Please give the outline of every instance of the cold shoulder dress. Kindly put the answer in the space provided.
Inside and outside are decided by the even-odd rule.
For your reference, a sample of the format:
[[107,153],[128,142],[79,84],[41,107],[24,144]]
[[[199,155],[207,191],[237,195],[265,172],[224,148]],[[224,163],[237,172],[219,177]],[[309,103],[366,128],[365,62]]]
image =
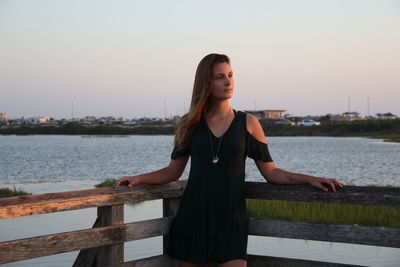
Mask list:
[[223,135],[219,151],[219,160],[217,164],[212,163],[212,155],[210,137],[213,143],[214,155],[218,144],[219,140],[208,127],[203,117],[194,132],[189,146],[184,149],[173,148],[171,159],[175,159],[184,155],[191,155],[190,171],[186,187],[183,193],[177,213],[172,222],[166,247],[164,253],[171,257],[180,260],[203,264],[214,262],[220,263],[235,259],[242,259],[247,260],[248,219],[244,195],[245,169],[246,156],[254,159],[258,159],[268,162],[272,161],[266,144],[255,139],[246,129],[246,113],[234,110],[235,116],[230,125]]

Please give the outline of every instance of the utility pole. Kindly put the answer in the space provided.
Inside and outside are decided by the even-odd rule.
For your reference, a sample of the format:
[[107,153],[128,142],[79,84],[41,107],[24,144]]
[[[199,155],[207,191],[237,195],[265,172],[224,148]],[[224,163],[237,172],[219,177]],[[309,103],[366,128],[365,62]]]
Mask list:
[[348,96],[348,111],[350,114],[350,106],[351,96]]
[[256,99],[255,101],[254,99],[254,111],[257,111]]
[[167,118],[167,108],[166,99],[164,99],[164,118]]
[[72,99],[71,104],[71,119],[73,119],[74,115],[74,103]]
[[370,98],[368,95],[367,100],[367,115],[369,119],[370,116]]

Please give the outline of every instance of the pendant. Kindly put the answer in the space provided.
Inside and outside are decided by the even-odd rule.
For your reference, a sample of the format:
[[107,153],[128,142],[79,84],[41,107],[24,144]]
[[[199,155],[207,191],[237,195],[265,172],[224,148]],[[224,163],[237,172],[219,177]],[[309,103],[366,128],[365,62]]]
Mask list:
[[212,163],[217,164],[219,160],[219,158],[218,157],[214,157],[214,160],[213,158]]

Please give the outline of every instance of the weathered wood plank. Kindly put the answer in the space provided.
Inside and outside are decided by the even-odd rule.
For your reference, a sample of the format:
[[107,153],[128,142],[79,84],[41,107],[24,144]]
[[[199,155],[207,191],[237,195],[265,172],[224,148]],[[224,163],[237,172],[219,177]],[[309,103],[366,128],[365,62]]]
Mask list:
[[363,205],[384,206],[400,206],[400,187],[375,187],[353,186],[346,186],[343,188],[338,188],[336,192],[324,192],[319,189],[306,185],[285,185],[271,184],[264,182],[246,182],[245,187],[245,198],[253,198],[277,200],[289,200],[294,201],[319,202]]
[[89,248],[103,246],[119,244],[130,241],[167,234],[173,217],[166,218],[162,218],[111,226],[88,229],[63,233],[29,238],[3,242],[0,242],[0,264],[61,253],[78,250],[88,249]]
[[369,245],[400,248],[400,228],[376,227],[371,227],[352,225],[331,224],[307,222],[293,221],[270,219],[263,219],[249,218],[249,235],[254,235],[275,237],[301,239],[334,242],[349,243]]
[[24,216],[63,211],[79,209],[95,207],[100,207],[116,205],[126,203],[137,203],[149,200],[168,198],[180,197],[186,185],[186,181],[177,181],[161,185],[152,185],[146,184],[138,185],[129,190],[127,187],[119,187],[115,189],[110,188],[83,190],[55,193],[32,195],[0,199],[0,219],[10,218]]
[[[103,246],[99,248],[96,260],[97,266],[100,267],[115,263],[119,263],[124,261],[124,243],[120,243],[122,244],[117,244],[113,245]],[[102,226],[120,225],[124,224],[124,204],[117,205],[104,207],[98,207],[98,217],[101,218]],[[125,241],[125,237],[121,237],[124,239]]]
[[[5,242],[0,242],[0,263],[4,263],[45,256],[66,252],[100,246],[112,245],[140,239],[168,234],[173,217],[170,217],[137,222],[121,225],[110,226],[37,237]],[[381,227],[356,227],[349,225],[334,225],[315,223],[250,218],[249,227],[249,235],[256,235],[326,241],[352,243],[371,245],[394,247],[400,247],[399,237],[400,229],[387,228]]]
[[127,224],[125,235],[126,242],[128,241],[132,241],[155,236],[165,235],[169,233],[170,225],[174,217],[164,217],[166,218],[155,219],[144,221],[147,223],[142,223],[143,221],[140,222]]
[[[15,197],[0,199],[0,219],[46,213],[78,209],[94,207],[99,207],[115,205],[125,203],[137,203],[148,200],[180,197],[186,186],[187,180],[182,180],[160,185],[152,185],[146,184],[138,185],[131,189],[124,187],[99,189],[81,190],[66,192],[34,195]],[[284,200],[303,201],[312,201],[334,203],[391,206],[400,206],[400,188],[386,187],[370,187],[348,186],[335,192],[325,192],[307,185],[283,185],[271,184],[264,182],[246,182],[245,188],[245,198],[252,198]]]
[[287,258],[267,256],[258,255],[254,255],[248,254],[248,266],[251,267],[283,267],[281,266],[288,267],[363,267],[359,265],[344,264],[338,263],[334,263],[318,261],[306,260]]
[[[103,255],[109,255],[99,259],[99,264],[104,265],[123,261],[123,242],[131,241],[154,236],[164,235],[164,245],[167,240],[170,224],[179,206],[179,200],[185,188],[187,180],[182,180],[163,185],[138,185],[131,189],[125,187],[82,190],[66,192],[24,196],[0,199],[0,218],[6,218],[93,207],[99,207],[99,215],[103,225],[114,225],[104,227],[4,242],[0,242],[0,263],[15,261],[101,246],[105,246]],[[250,218],[249,234],[291,238],[372,245],[394,247],[400,247],[400,233],[399,229],[381,227],[368,227],[345,225],[302,222]],[[306,185],[280,185],[252,182],[246,182],[246,197],[251,198],[338,203],[370,205],[395,206],[400,206],[400,188],[382,187],[364,187],[348,186],[335,192],[324,192]],[[122,207],[123,203],[136,203],[163,198],[163,213],[167,218],[144,221],[127,224],[123,224],[123,215],[120,207],[118,213],[105,206],[118,205]]]
[[[67,200],[83,198],[103,195],[107,195],[124,194],[131,195],[146,193],[149,191],[174,190],[182,191],[181,188],[186,186],[187,180],[179,180],[165,184],[143,184],[137,185],[130,189],[125,186],[121,186],[116,188],[109,187],[105,188],[87,189],[62,192],[49,193],[29,195],[20,196],[4,198],[0,199],[0,207],[6,206],[17,205],[22,205],[31,203],[35,203],[35,204],[43,202],[52,201]],[[155,195],[156,198],[159,195]]]

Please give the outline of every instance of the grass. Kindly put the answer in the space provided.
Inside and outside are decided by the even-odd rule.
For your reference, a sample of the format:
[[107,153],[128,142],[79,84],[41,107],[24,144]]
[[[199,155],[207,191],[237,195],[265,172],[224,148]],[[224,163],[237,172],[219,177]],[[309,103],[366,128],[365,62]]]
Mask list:
[[281,201],[277,200],[246,199],[246,204],[249,216],[253,217],[303,221],[311,221],[325,223],[346,224],[368,226],[391,227],[400,228],[400,208],[396,207],[366,206],[360,205],[338,204],[311,202]]
[[383,139],[385,143],[386,142],[398,142],[399,144],[400,140],[400,134],[382,134],[380,135],[373,135],[372,138],[374,138]]
[[13,189],[5,188],[0,188],[0,198],[3,198],[17,196],[27,195],[31,195],[31,193],[26,192],[21,189],[16,189],[14,186]]
[[95,185],[96,189],[97,188],[112,187],[117,180],[118,179],[109,178],[111,179],[106,179],[106,180],[100,183]]

